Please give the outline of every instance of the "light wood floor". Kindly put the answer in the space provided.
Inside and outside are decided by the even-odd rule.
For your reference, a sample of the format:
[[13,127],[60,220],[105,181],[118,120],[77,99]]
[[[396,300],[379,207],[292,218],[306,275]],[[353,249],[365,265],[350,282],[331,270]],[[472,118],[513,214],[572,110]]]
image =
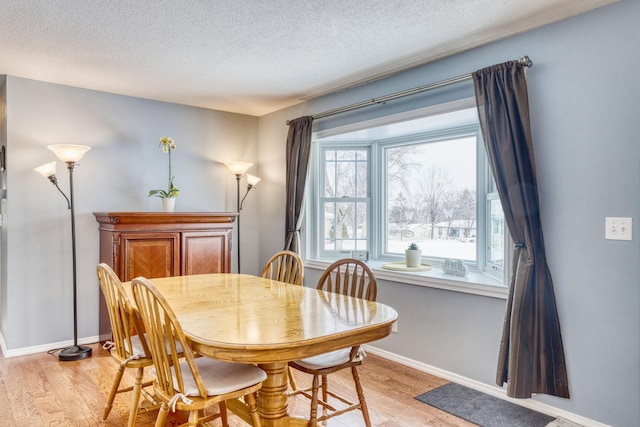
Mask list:
[[[59,362],[57,356],[44,353],[7,359],[0,357],[0,425],[5,427],[22,426],[126,426],[129,401],[129,394],[121,394],[116,397],[115,403],[106,423],[101,423],[101,416],[117,365],[108,352],[95,343],[92,358],[74,362]],[[414,399],[418,395],[447,383],[446,380],[406,367],[369,354],[362,367],[359,371],[369,406],[373,425],[378,427],[459,426],[469,427],[473,424],[431,407]],[[325,425],[331,427],[356,427],[364,425],[359,410],[329,420]],[[350,393],[353,388],[350,374],[348,370],[330,376],[331,384],[342,392]],[[308,400],[298,397],[289,402],[289,413],[299,415],[308,414]],[[137,426],[153,426],[157,412],[150,412],[138,415]],[[167,425],[173,426],[185,421],[184,414],[172,414]],[[230,414],[229,420],[232,427],[247,426],[240,419]],[[301,373],[296,373],[297,382],[303,386],[309,382],[307,376]],[[131,376],[126,374],[123,383],[131,384]],[[221,421],[215,420],[211,425],[219,427]]]

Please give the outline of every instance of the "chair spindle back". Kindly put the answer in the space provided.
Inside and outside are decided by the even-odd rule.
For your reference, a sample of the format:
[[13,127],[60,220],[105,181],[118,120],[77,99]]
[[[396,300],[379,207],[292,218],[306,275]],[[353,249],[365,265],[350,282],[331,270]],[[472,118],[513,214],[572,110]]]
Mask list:
[[375,301],[377,296],[377,283],[374,274],[366,264],[362,261],[350,258],[347,258],[336,261],[327,268],[318,281],[317,289],[326,290],[332,292],[368,300]]
[[266,264],[261,273],[261,277],[297,285],[303,285],[304,267],[301,257],[297,253],[290,251],[281,251],[272,256],[271,258]]

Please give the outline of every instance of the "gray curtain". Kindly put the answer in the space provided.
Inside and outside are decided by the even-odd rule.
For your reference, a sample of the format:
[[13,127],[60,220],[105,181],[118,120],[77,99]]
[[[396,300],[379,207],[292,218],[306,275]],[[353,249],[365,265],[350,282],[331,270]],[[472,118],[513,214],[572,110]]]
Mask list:
[[302,209],[307,176],[311,144],[313,116],[304,116],[288,122],[289,126],[286,149],[286,219],[285,228],[286,232],[284,249],[300,253],[300,230],[302,219]]
[[528,95],[523,65],[514,60],[477,71],[473,75],[477,106],[488,158],[495,178],[508,229],[514,242],[513,267],[498,363],[496,382],[501,386],[507,382],[507,396],[518,398],[528,398],[533,393],[543,393],[568,398],[569,392],[564,353],[551,275],[546,260],[539,210],[535,165],[529,117]]

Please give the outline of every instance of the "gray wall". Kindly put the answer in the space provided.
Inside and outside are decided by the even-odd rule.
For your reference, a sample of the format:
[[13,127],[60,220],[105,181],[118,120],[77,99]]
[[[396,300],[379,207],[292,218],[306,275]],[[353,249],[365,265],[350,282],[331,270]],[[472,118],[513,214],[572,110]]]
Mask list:
[[[6,325],[8,301],[4,296],[7,292],[6,271],[6,240],[4,237],[6,234],[6,223],[3,219],[0,223],[0,333],[6,334]],[[7,133],[6,128],[6,75],[0,76],[0,147],[5,146]],[[0,192],[0,217],[4,218],[5,212],[6,200]],[[6,185],[6,171],[0,174],[0,191],[4,190]]]
[[[45,146],[58,143],[84,144],[92,147],[74,171],[78,257],[79,339],[97,336],[99,290],[95,270],[99,257],[97,222],[92,213],[98,211],[161,211],[160,199],[146,197],[150,189],[165,188],[167,179],[167,157],[158,146],[160,136],[171,136],[178,146],[171,156],[175,183],[181,190],[176,207],[176,211],[236,211],[236,179],[221,161],[242,160],[257,163],[257,118],[62,86],[8,76],[6,80],[8,165],[7,198],[2,212],[6,222],[2,236],[7,245],[6,260],[2,266],[2,335],[7,350],[64,342],[73,339],[72,278],[70,217],[66,202],[51,183],[33,170],[36,166],[55,160],[55,155]],[[258,252],[253,236],[257,235],[256,198],[251,194],[245,202],[242,225],[244,272],[256,273]],[[69,175],[64,164],[58,161],[57,174],[61,188],[68,193]],[[250,173],[258,174],[256,165]]]
[[[541,395],[533,399],[593,420],[616,426],[637,426],[640,419],[640,275],[638,271],[640,250],[640,86],[638,82],[640,34],[636,28],[640,18],[640,1],[624,1],[589,13],[382,80],[259,118],[260,165],[273,173],[272,185],[260,191],[261,204],[269,209],[260,219],[260,261],[265,262],[270,254],[282,247],[284,204],[284,157],[276,157],[273,153],[284,153],[287,128],[284,120],[318,112],[467,73],[486,66],[529,55],[535,66],[527,72],[542,218],[549,264],[554,281],[567,360],[571,396],[568,400]],[[382,281],[378,299],[399,311],[399,333],[375,344],[384,350],[488,384],[494,384],[504,300]],[[633,217],[635,224],[632,242],[604,240],[605,216]],[[391,104],[359,112],[360,118],[379,116],[379,110],[405,108]],[[312,285],[320,273],[308,270],[305,285]],[[355,120],[349,116],[333,122]],[[327,127],[326,122],[318,121],[317,127]]]

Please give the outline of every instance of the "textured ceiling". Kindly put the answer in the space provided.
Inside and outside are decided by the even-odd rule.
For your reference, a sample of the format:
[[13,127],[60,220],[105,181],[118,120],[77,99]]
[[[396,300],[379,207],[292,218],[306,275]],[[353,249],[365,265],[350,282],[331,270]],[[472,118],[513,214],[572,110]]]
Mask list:
[[314,97],[447,56],[581,13],[618,0],[230,0],[0,0],[0,74],[4,74],[114,93],[259,116]]

